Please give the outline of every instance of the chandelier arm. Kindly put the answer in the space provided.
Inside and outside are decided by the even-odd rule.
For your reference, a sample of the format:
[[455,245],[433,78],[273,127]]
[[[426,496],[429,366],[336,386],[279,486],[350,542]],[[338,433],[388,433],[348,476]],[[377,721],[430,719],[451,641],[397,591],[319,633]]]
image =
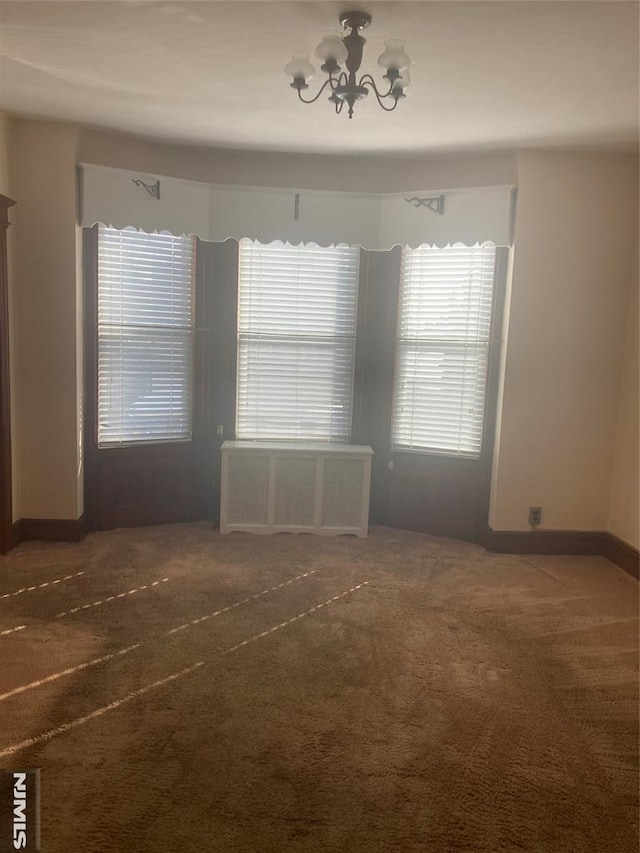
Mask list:
[[378,97],[378,101],[381,108],[385,111],[390,112],[395,110],[398,104],[399,100],[394,100],[394,101],[393,105],[389,107],[385,106],[385,105],[380,98],[381,97]]
[[369,85],[376,96],[379,102],[381,98],[386,98],[392,93],[393,87],[393,81],[390,85],[388,91],[384,93],[380,93],[378,89],[375,81],[371,74],[366,73],[362,76],[358,85],[362,86]]
[[303,98],[300,89],[297,90],[299,98],[303,103],[307,104],[311,104],[318,100],[328,85],[331,85],[331,89],[335,88],[336,82],[333,77],[329,77],[322,86],[316,95],[312,98],[307,100]]
[[[371,88],[381,108],[385,111],[390,112],[395,110],[399,102],[399,98],[395,98],[392,106],[386,106],[383,99],[389,97],[391,92],[381,96],[372,77],[370,81]],[[369,80],[363,79],[371,75],[364,75],[360,82],[360,85],[365,85]]]

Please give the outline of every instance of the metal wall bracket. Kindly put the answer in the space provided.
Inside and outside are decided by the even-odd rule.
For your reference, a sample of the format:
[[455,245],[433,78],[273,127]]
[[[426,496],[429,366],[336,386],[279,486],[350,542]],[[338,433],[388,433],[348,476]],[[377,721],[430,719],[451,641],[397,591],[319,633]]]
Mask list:
[[132,179],[132,182],[137,186],[142,186],[150,195],[160,201],[160,183],[159,179],[153,184],[147,184],[140,179]]
[[405,198],[405,201],[409,203],[413,203],[415,207],[426,207],[432,211],[440,215],[444,213],[445,194],[440,194],[442,195],[431,197],[418,197],[414,196],[410,198]]

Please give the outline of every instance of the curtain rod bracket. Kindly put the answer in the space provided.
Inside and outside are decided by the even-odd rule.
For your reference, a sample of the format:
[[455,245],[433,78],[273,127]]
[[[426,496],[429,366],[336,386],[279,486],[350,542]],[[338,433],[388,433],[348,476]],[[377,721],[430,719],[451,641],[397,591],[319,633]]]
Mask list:
[[132,179],[132,182],[137,186],[141,186],[153,197],[157,200],[160,200],[160,182],[159,178],[154,184],[147,184],[140,179]]
[[405,201],[409,203],[413,203],[415,207],[425,207],[440,215],[444,213],[445,194],[440,194],[442,195],[431,197],[420,197],[414,196],[410,198],[405,198]]

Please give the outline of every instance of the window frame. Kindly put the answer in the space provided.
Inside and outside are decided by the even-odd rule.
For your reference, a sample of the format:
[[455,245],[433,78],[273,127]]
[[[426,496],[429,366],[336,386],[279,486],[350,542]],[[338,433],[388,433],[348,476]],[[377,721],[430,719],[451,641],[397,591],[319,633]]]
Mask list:
[[[198,387],[197,352],[196,342],[198,306],[198,240],[193,236],[187,237],[191,245],[192,267],[190,287],[191,297],[191,322],[189,327],[184,327],[190,338],[189,354],[190,360],[190,395],[188,415],[190,428],[188,436],[172,436],[164,438],[136,438],[120,441],[100,441],[99,392],[99,368],[100,364],[99,279],[100,224],[96,224],[90,231],[94,234],[94,242],[93,255],[95,259],[94,275],[94,314],[92,334],[95,351],[94,355],[95,369],[94,402],[93,406],[94,424],[93,430],[95,445],[99,452],[112,451],[117,449],[172,446],[177,445],[189,445],[193,443],[196,429],[196,396]],[[180,328],[168,325],[161,330],[168,332]],[[140,229],[134,229],[139,233],[143,233],[147,236],[154,236],[154,233],[145,232]],[[127,329],[127,324],[121,324],[118,329]],[[150,325],[149,330],[159,327]],[[122,231],[128,229],[114,229]]]
[[[502,327],[506,295],[507,270],[510,257],[510,248],[495,245],[495,259],[493,277],[490,326],[487,342],[487,365],[484,389],[484,398],[481,445],[478,454],[462,454],[451,451],[428,448],[412,448],[393,444],[393,433],[397,384],[399,380],[398,359],[400,337],[398,333],[400,321],[402,278],[402,256],[398,271],[397,288],[398,292],[394,330],[392,378],[390,390],[387,451],[391,454],[405,454],[417,457],[439,459],[444,463],[448,460],[453,463],[480,463],[484,464],[492,459],[496,425],[500,363],[503,339]],[[402,254],[410,247],[403,246],[401,250]]]
[[[351,444],[354,422],[354,412],[356,404],[356,375],[359,367],[358,360],[360,309],[360,295],[362,271],[362,251],[357,247],[340,244],[340,248],[347,248],[354,253],[356,262],[354,303],[353,307],[354,323],[352,335],[334,336],[331,343],[335,354],[337,345],[342,341],[348,341],[351,349],[351,361],[350,380],[348,385],[349,401],[347,428],[344,438],[332,437],[301,437],[281,436],[276,438],[272,436],[246,437],[238,435],[238,420],[240,409],[240,400],[241,388],[239,364],[241,359],[240,351],[242,338],[241,323],[241,286],[240,282],[242,261],[243,240],[238,240],[237,314],[236,333],[236,382],[235,405],[235,435],[237,440],[250,442],[259,441],[301,444],[309,443],[330,444]],[[295,249],[300,246],[276,240],[264,244],[259,241],[245,238],[248,242],[257,243],[264,249],[276,244],[279,249],[288,246]],[[281,342],[296,345],[300,336],[283,337]],[[301,244],[320,249],[337,248],[334,246],[321,246],[312,242]],[[301,341],[311,346],[318,345],[312,338]],[[317,341],[322,342],[323,336],[319,334]]]

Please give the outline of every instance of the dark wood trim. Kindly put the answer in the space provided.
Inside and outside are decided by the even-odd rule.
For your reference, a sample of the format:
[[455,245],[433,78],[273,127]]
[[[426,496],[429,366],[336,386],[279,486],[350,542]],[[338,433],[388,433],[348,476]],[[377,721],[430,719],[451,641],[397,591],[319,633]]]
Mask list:
[[497,531],[487,528],[483,545],[491,552],[509,554],[581,555],[586,556],[603,556],[638,580],[640,573],[640,553],[637,549],[605,531],[571,531],[539,530],[530,532],[524,531]]
[[31,541],[35,540],[49,542],[77,542],[82,540],[86,533],[86,524],[84,515],[77,519],[33,519],[25,518],[16,523],[18,529],[17,536],[19,542]]
[[0,553],[4,553],[13,547],[11,430],[11,424],[9,351],[9,310],[6,230],[9,226],[8,210],[17,202],[0,194]]
[[[640,551],[611,534],[603,531],[497,531],[487,528],[484,544],[489,552],[505,554],[533,554],[556,555],[602,556],[609,560],[636,579],[640,579]],[[78,519],[23,519],[12,524],[12,548],[25,541],[70,542],[82,541],[87,532],[85,515]]]
[[[202,281],[205,298],[204,315],[207,327],[211,329],[208,345],[208,356],[204,366],[203,378],[208,390],[203,403],[203,411],[206,417],[204,439],[201,443],[201,458],[212,457],[210,480],[209,514],[205,517],[218,521],[220,514],[221,445],[225,440],[235,440],[236,417],[237,367],[237,314],[238,296],[239,242],[233,238],[223,242],[206,244],[205,264],[206,268]],[[224,429],[222,435],[218,434],[218,425]]]
[[490,551],[495,553],[528,554],[585,555],[604,555],[604,540],[607,535],[604,531],[573,531],[551,530],[521,531],[497,531],[487,528],[483,545]]
[[390,441],[397,318],[402,250],[398,245],[388,252],[361,251],[356,340],[351,438],[352,443],[370,445],[374,451],[372,474],[370,521],[374,524],[387,524],[390,472],[387,466],[391,456]]
[[603,555],[616,565],[635,578],[640,580],[640,551],[636,548],[627,543],[610,533],[605,534],[605,546]]
[[193,428],[190,442],[137,443],[120,447],[97,447],[97,277],[97,230],[96,226],[83,232],[84,268],[84,337],[85,359],[84,432],[85,509],[88,531],[128,526],[142,526],[216,518],[219,514],[219,447],[225,439],[234,437],[235,423],[236,329],[238,259],[238,243],[234,239],[215,244],[195,239],[195,319],[193,355]]

